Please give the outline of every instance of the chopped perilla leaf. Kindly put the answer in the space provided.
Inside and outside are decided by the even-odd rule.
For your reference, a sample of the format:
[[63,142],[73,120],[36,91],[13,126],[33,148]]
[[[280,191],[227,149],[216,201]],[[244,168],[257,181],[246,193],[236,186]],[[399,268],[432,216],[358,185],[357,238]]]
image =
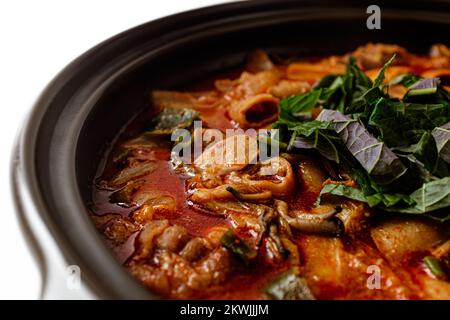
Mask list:
[[439,155],[442,159],[448,163],[450,163],[450,122],[440,127],[437,127],[432,131],[432,135],[436,143],[437,148]]
[[337,111],[324,109],[319,115],[317,120],[319,120],[333,123],[335,130],[347,148],[367,172],[370,175],[378,182],[383,183],[389,183],[401,176],[406,172],[406,168],[399,159],[383,142],[378,140],[370,134],[360,122],[343,115]]
[[231,229],[224,233],[221,239],[221,244],[242,260],[247,266],[253,258],[254,259],[257,255],[257,251],[249,246],[245,241],[240,239]]
[[434,93],[436,93],[440,82],[439,78],[431,78],[429,79],[423,79],[419,81],[410,87],[408,93],[406,94],[412,96],[415,95],[424,95]]
[[432,256],[426,256],[423,260],[423,261],[432,274],[439,278],[446,279],[448,278],[448,275],[444,268],[439,260]]
[[197,119],[199,115],[197,111],[190,109],[183,109],[165,108],[155,117],[151,123],[150,127],[148,132],[154,134],[172,134],[173,130],[177,129],[186,128],[190,127],[195,119]]
[[[288,144],[288,151],[297,152],[301,149],[314,150],[323,157],[339,163],[359,185],[350,187],[343,185],[328,184],[324,186],[321,195],[330,194],[365,202],[372,206],[384,211],[413,214],[422,214],[441,221],[450,220],[450,214],[442,211],[450,206],[450,135],[450,95],[441,84],[439,78],[424,79],[412,74],[404,74],[390,81],[388,85],[401,84],[407,88],[408,92],[403,99],[392,98],[383,88],[385,73],[394,60],[395,55],[380,70],[373,83],[356,64],[355,59],[349,58],[345,74],[324,77],[314,88],[312,92],[287,98],[281,101],[283,109],[277,122],[273,126],[281,130],[281,140]],[[309,111],[313,115],[315,107],[315,115],[321,110],[319,116],[310,118],[299,117],[297,112]]]

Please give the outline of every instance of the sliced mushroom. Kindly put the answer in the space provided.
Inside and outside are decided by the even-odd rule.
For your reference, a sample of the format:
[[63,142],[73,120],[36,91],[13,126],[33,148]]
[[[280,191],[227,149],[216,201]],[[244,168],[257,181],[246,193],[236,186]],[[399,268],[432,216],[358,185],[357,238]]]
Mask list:
[[366,222],[372,214],[371,210],[370,210],[366,204],[357,201],[347,200],[339,204],[342,209],[339,213],[335,214],[342,222],[346,234],[355,234],[363,230],[368,226]]
[[340,236],[343,230],[342,223],[340,220],[334,217],[336,211],[334,208],[326,212],[317,214],[294,211],[289,212],[288,206],[286,202],[277,200],[275,203],[277,211],[280,215],[289,225],[291,227],[299,231],[307,233],[327,235]]

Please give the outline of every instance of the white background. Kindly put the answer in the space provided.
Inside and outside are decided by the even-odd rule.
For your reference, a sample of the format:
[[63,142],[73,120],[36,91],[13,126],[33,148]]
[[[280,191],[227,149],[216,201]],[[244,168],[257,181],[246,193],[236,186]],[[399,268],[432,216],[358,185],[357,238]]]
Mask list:
[[49,81],[69,62],[96,44],[124,30],[159,17],[186,10],[227,1],[223,0],[92,0],[10,0],[1,2],[0,7],[0,195],[1,202],[0,219],[0,299],[35,299],[39,297],[40,279],[39,273],[23,240],[16,219],[11,198],[9,170],[10,156],[15,139],[25,117],[38,95]]

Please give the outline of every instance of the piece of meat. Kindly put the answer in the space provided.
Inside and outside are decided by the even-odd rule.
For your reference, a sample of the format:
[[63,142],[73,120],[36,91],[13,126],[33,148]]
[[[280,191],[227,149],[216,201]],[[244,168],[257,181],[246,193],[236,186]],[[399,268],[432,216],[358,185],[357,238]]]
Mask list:
[[280,75],[277,69],[273,69],[252,74],[248,72],[243,72],[239,80],[239,85],[232,89],[232,91],[227,93],[227,96],[232,100],[239,100],[257,95],[257,94],[266,93],[274,85],[280,80]]
[[423,219],[401,217],[384,220],[371,229],[371,236],[379,251],[392,263],[399,263],[409,258],[415,254],[425,252],[430,250],[435,246],[446,241],[449,237],[448,230],[447,231],[437,224]]
[[116,245],[125,242],[129,238],[131,234],[137,231],[138,229],[129,219],[122,217],[116,217],[109,220],[103,227],[103,233],[107,238],[109,240]]
[[175,211],[176,207],[176,202],[173,196],[168,195],[156,189],[146,190],[142,188],[142,189],[137,192],[133,197],[133,203],[137,206],[142,206],[147,205],[151,206],[155,213],[162,213],[166,212],[170,213]]
[[310,158],[306,157],[302,157],[299,162],[298,166],[298,170],[300,177],[303,182],[304,187],[313,192],[319,193],[321,191],[323,184],[326,179],[326,173],[320,165],[317,160]]
[[196,271],[200,275],[199,280],[203,282],[202,287],[223,282],[228,276],[232,270],[232,266],[230,254],[227,249],[220,247],[209,253],[206,257],[198,262],[195,267]]
[[307,92],[311,90],[311,86],[308,82],[304,81],[281,80],[281,81],[272,87],[270,88],[269,93],[278,98],[282,98],[294,95],[299,95]]
[[430,57],[435,58],[450,58],[450,48],[443,44],[434,44],[430,49]]
[[243,134],[237,134],[215,143],[209,146],[203,151],[201,155],[196,158],[193,165],[202,173],[202,180],[213,179],[217,176],[222,176],[231,172],[240,170],[252,163],[256,163],[258,155],[258,146],[256,138]]
[[[259,167],[256,172],[252,172],[251,167],[248,172],[234,173],[226,177],[225,182],[233,187],[241,193],[252,193],[266,191],[270,191],[274,197],[285,197],[291,193],[295,186],[295,177],[290,163],[284,157],[275,157],[268,160],[262,161],[259,163]],[[246,192],[245,188],[248,188],[250,192]]]
[[134,258],[137,259],[149,258],[153,253],[154,245],[157,238],[169,225],[169,220],[155,220],[146,224],[142,230],[138,238],[139,249],[138,252]]
[[125,186],[127,182],[148,174],[152,172],[157,169],[157,165],[155,161],[132,161],[127,167],[115,174],[113,178],[108,182],[108,187],[113,188],[119,188]]
[[291,234],[290,228],[295,229],[303,233],[340,236],[342,232],[342,227],[340,221],[334,217],[336,210],[333,206],[329,205],[323,204],[312,209],[308,213],[297,210],[289,210],[288,204],[285,202],[277,199],[274,204],[277,212],[279,216],[280,226],[287,234]]
[[192,92],[162,91],[164,90],[155,90],[151,92],[151,97],[150,99],[155,110],[160,111],[166,108],[181,109],[187,109],[204,110],[213,108],[218,107],[221,103],[221,96],[214,91]]
[[228,251],[223,248],[217,248],[202,259],[193,263],[174,253],[170,253],[166,251],[157,252],[153,258],[152,264],[137,263],[134,261],[128,264],[128,268],[132,275],[133,275],[152,291],[164,297],[170,298],[185,299],[196,293],[200,293],[209,287],[223,282],[231,272],[231,260]]
[[272,62],[267,54],[267,53],[260,49],[256,49],[249,53],[246,64],[245,69],[253,73],[270,70],[275,68],[275,66]]
[[212,246],[211,245],[205,238],[196,237],[196,238],[191,239],[184,247],[180,252],[180,256],[189,261],[195,261],[210,251]]
[[170,225],[169,220],[153,220],[146,224],[137,238],[137,249],[132,257],[128,258],[127,267],[133,275],[154,292],[168,298],[186,298],[197,292],[224,281],[231,271],[232,265],[231,258],[227,250],[218,244],[213,244],[205,237],[191,237],[185,228],[177,225]]
[[231,105],[229,111],[230,118],[238,124],[242,128],[260,128],[268,125],[276,121],[280,112],[279,103],[279,99],[276,97],[268,93],[260,93],[242,100],[234,101]]
[[286,75],[288,79],[302,81],[307,81],[313,83],[319,80],[327,75],[334,74],[345,74],[345,64],[336,57],[330,57],[322,60],[318,62],[296,62],[289,64],[286,71]]
[[[281,157],[275,157],[268,160],[260,162],[254,167],[249,167],[248,170],[233,171],[223,177],[218,183],[219,185],[213,188],[206,188],[196,183],[199,179],[193,179],[188,183],[193,186],[191,200],[198,203],[215,200],[230,200],[235,199],[237,191],[240,200],[263,201],[268,200],[273,197],[283,197],[289,195],[295,187],[295,178],[290,163],[285,159]],[[231,189],[236,192],[230,192]]]
[[170,252],[178,252],[189,240],[190,236],[185,228],[177,225],[173,225],[165,229],[163,233],[159,236],[156,242],[157,249],[166,250]]
[[[395,271],[383,258],[377,251],[359,240],[353,240],[350,244],[344,245],[343,239],[329,238],[308,235],[300,238],[297,242],[303,255],[304,264],[301,269],[302,275],[307,279],[308,285],[317,299],[409,299],[414,297],[414,293],[403,283],[403,279],[397,275]],[[380,288],[374,287],[369,288],[371,283],[369,277],[374,274],[372,270],[379,270],[380,280]]]
[[396,53],[396,59],[393,64],[400,64],[405,63],[410,55],[406,49],[397,45],[386,44],[378,43],[374,44],[369,42],[368,44],[358,47],[352,54],[356,59],[358,64],[363,70],[367,70],[381,67]]

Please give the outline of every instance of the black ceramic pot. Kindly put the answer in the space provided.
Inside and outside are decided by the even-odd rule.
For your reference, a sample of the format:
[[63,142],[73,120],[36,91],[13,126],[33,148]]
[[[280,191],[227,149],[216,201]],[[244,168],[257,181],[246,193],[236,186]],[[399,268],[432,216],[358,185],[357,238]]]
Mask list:
[[[288,52],[306,56],[346,52],[361,44],[380,41],[402,45],[415,52],[424,52],[435,42],[450,44],[450,6],[448,1],[425,1],[417,3],[411,1],[377,2],[381,9],[381,30],[369,30],[366,26],[368,4],[361,1],[279,1],[248,1],[225,4],[182,13],[150,22],[122,33],[98,45],[68,65],[46,88],[36,103],[21,133],[13,159],[13,186],[18,214],[24,233],[43,272],[43,298],[157,298],[137,283],[113,257],[88,217],[87,208],[91,195],[91,183],[104,150],[114,139],[121,128],[146,105],[150,88],[176,88],[219,71],[241,65],[247,51],[257,47],[282,55]],[[82,287],[75,291],[67,285],[66,265],[78,265],[81,271]]]

